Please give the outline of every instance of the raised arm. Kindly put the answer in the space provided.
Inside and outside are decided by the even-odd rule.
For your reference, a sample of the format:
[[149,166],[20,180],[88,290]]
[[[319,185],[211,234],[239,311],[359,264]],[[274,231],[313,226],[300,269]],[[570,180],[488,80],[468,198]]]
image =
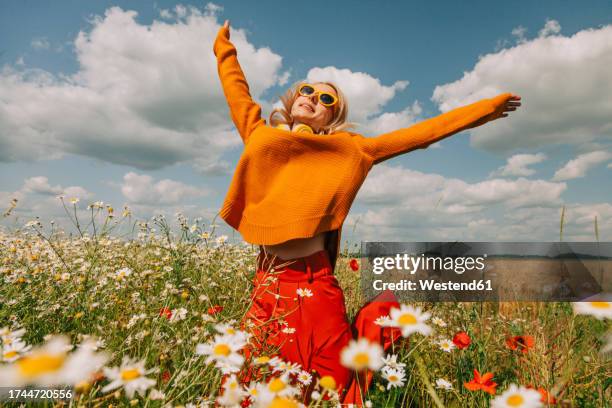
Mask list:
[[247,82],[238,61],[236,48],[229,40],[229,24],[227,21],[219,31],[214,44],[214,53],[217,58],[218,72],[227,101],[229,106],[232,119],[245,145],[250,134],[256,127],[265,123],[261,116],[261,109],[259,105],[252,100]]
[[489,99],[484,99],[466,106],[460,107],[430,119],[426,120],[407,128],[400,129],[372,138],[363,137],[358,139],[364,151],[374,159],[374,165],[398,155],[406,153],[416,149],[425,148],[431,144],[466,129],[476,127],[496,118],[508,116],[503,114],[507,101],[514,96],[510,93],[505,93]]

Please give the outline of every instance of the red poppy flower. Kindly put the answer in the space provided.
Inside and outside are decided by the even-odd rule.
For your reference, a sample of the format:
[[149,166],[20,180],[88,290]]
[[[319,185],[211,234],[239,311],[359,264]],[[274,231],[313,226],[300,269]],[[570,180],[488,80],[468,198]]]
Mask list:
[[[536,390],[540,393],[541,397],[540,401],[545,404],[552,405],[557,403],[557,401],[555,397],[551,395],[550,394],[545,388],[541,387],[540,387]],[[529,389],[534,389],[536,388],[531,385],[527,385],[528,390]]]
[[162,381],[165,383],[169,381],[171,377],[170,371],[166,370],[162,373]]
[[462,331],[463,332],[459,332],[453,337],[452,341],[458,349],[464,349],[468,347],[471,343],[471,339],[467,333]]
[[349,263],[350,268],[354,271],[358,271],[359,269],[359,264],[357,260],[358,259],[351,259]]
[[172,310],[167,307],[163,307],[160,309],[159,316],[161,317],[163,316],[169,319],[172,317]]
[[474,369],[474,379],[468,382],[464,382],[464,387],[471,391],[483,390],[491,395],[494,395],[496,392],[497,383],[492,381],[493,375],[490,371],[481,376],[478,370]]
[[533,336],[513,336],[515,337],[510,337],[506,339],[506,346],[512,350],[518,350],[523,353],[527,353],[529,349],[533,347],[535,343]]
[[209,308],[207,312],[211,315],[214,315],[222,311],[223,309],[223,307],[219,305],[215,305],[215,306]]

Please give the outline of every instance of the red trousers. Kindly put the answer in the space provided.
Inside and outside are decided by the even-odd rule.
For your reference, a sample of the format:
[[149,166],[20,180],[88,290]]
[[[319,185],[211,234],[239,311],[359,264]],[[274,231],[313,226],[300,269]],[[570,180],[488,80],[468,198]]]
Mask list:
[[340,353],[351,339],[365,337],[387,349],[393,341],[401,337],[399,329],[383,328],[373,323],[378,317],[389,314],[390,307],[400,307],[391,291],[364,306],[358,313],[352,326],[347,319],[344,295],[333,273],[327,251],[322,250],[308,256],[289,260],[283,260],[268,253],[260,252],[252,297],[252,304],[245,317],[254,336],[255,347],[261,349],[270,346],[280,349],[279,357],[290,362],[298,363],[308,372],[315,370],[318,376],[333,376],[344,397],[342,402],[360,405],[373,374],[369,372],[361,373],[358,382],[352,370],[345,368],[340,361]]

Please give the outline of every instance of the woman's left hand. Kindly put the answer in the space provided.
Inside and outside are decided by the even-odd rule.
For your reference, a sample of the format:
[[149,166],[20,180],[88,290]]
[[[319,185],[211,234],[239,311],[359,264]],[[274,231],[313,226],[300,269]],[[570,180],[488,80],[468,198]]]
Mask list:
[[504,104],[500,105],[497,109],[491,116],[491,120],[495,120],[500,118],[504,118],[508,116],[508,112],[514,111],[521,106],[521,97],[513,94]]

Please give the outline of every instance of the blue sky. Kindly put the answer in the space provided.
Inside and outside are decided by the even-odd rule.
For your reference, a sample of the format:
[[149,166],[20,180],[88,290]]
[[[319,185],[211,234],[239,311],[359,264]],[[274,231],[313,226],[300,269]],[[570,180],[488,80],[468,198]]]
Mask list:
[[[57,193],[82,197],[80,205],[99,200],[120,208],[126,203],[140,219],[162,211],[171,216],[177,211],[209,220],[220,207],[242,148],[237,133],[232,130],[212,60],[212,32],[227,18],[243,36],[232,35],[248,79],[266,113],[287,84],[305,78],[342,78],[345,90],[361,124],[363,133],[369,136],[414,123],[475,100],[509,91],[523,96],[523,108],[508,118],[444,140],[436,146],[402,155],[374,168],[353,206],[345,225],[345,236],[354,240],[556,240],[560,207],[567,205],[568,239],[593,240],[592,218],[598,217],[601,240],[612,240],[611,169],[612,108],[607,103],[612,80],[607,64],[612,61],[612,7],[608,1],[589,1],[588,7],[572,2],[546,1],[515,3],[469,2],[311,2],[288,5],[284,2],[104,2],[10,2],[0,3],[0,145],[0,205],[5,209],[13,196],[19,198],[17,225],[39,215],[43,220],[62,219]],[[2,223],[14,226],[14,217]],[[222,222],[222,232],[232,233]],[[269,54],[271,63],[261,65]]]

